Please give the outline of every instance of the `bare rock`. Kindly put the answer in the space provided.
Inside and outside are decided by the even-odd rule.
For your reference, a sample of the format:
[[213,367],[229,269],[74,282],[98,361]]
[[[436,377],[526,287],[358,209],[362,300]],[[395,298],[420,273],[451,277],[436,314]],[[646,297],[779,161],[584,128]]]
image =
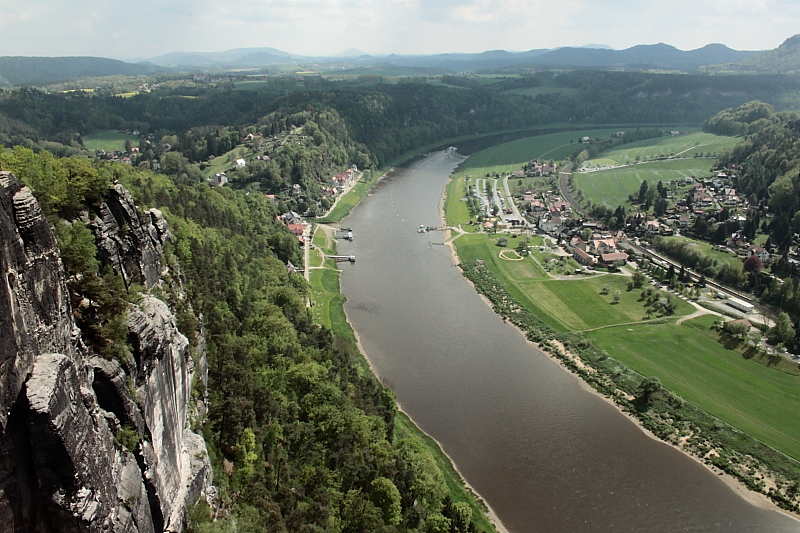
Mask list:
[[138,282],[151,289],[159,280],[162,268],[160,261],[163,251],[163,245],[172,240],[172,235],[160,211],[152,210],[141,217],[129,192],[121,185],[115,185],[110,192],[108,200],[100,206],[99,216],[90,221],[89,226],[94,232],[101,260],[105,264],[109,264],[129,282]]

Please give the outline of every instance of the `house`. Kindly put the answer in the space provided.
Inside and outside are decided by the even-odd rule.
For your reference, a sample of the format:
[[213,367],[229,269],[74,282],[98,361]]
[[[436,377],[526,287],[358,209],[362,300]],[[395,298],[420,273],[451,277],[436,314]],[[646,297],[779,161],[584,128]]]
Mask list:
[[690,220],[690,216],[687,214],[681,214],[678,219],[678,221],[679,225],[685,227],[689,225]]
[[293,211],[290,211],[280,216],[281,221],[288,226],[294,224],[302,224],[303,220],[301,216],[297,213]]
[[300,236],[304,234],[305,230],[305,225],[301,223],[289,223],[291,224],[287,224],[287,226],[296,236]]
[[539,228],[543,231],[550,233],[556,232],[561,226],[563,222],[561,217],[555,216],[548,216],[546,215],[539,220]]
[[757,245],[752,245],[748,250],[748,257],[755,255],[758,256],[762,263],[767,263],[770,257],[770,255],[768,251],[762,247]]
[[587,266],[592,266],[596,264],[596,259],[583,250],[579,248],[572,248],[572,254],[576,261],[580,264]]
[[209,180],[209,185],[213,187],[219,187],[223,186],[228,183],[228,179],[225,173],[217,173],[212,176]]
[[620,261],[627,262],[627,254],[620,252],[616,252],[612,253],[608,253],[600,254],[599,265],[607,268],[612,266],[616,261]]
[[644,230],[649,233],[659,233],[661,228],[661,222],[653,220],[647,220],[644,225]]
[[570,240],[569,244],[571,248],[576,248],[586,252],[587,244],[580,236],[574,235]]
[[586,247],[586,251],[593,254],[598,255],[605,253],[611,253],[616,251],[615,243],[613,239],[593,239],[588,242]]
[[580,143],[590,143],[591,141],[590,137],[586,136],[582,137],[581,136]]
[[243,168],[246,166],[246,162],[245,160],[240,158],[236,160],[236,166],[239,168]]

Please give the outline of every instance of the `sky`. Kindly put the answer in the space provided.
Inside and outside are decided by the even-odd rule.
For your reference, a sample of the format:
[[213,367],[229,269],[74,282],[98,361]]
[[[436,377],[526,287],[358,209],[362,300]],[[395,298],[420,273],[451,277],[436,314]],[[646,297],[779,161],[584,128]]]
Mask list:
[[423,54],[496,50],[523,51],[533,49],[602,44],[621,50],[638,44],[666,43],[686,51],[719,42],[737,50],[761,50],[775,48],[792,35],[800,32],[800,0],[327,0],[136,0],[0,0],[0,55],[59,56],[81,55],[109,57],[128,60],[148,58],[171,52],[213,52],[236,48],[269,47],[300,55],[331,56],[353,48],[369,54]]

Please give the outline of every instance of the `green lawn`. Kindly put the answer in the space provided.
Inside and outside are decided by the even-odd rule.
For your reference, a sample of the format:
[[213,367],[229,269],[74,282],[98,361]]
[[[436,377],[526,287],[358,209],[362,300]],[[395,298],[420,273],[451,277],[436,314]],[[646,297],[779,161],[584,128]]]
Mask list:
[[[484,234],[460,236],[455,242],[461,260],[482,259],[504,284],[505,288],[523,305],[533,310],[548,324],[561,331],[578,331],[644,320],[646,316],[645,302],[639,301],[641,290],[627,291],[628,276],[619,275],[604,275],[587,278],[577,276],[569,280],[552,279],[530,256],[520,261],[505,260],[500,257],[501,248],[495,245],[498,237]],[[673,318],[691,313],[694,308],[683,300],[678,300]],[[620,291],[620,302],[614,303],[613,298],[616,291]],[[605,285],[609,285],[608,295],[601,294]],[[514,239],[509,239],[509,244],[514,244]]]
[[87,134],[82,137],[84,145],[87,149],[98,151],[103,150],[107,152],[112,152],[115,150],[124,150],[126,140],[130,140],[133,146],[138,147],[140,141],[139,137],[111,130],[105,131],[97,131]]
[[727,349],[707,332],[714,317],[705,316],[678,326],[673,324],[624,326],[593,331],[589,335],[597,345],[628,366],[647,376],[657,376],[665,387],[697,406],[791,456],[800,459],[800,424],[795,423],[800,415],[800,377],[779,371],[745,358],[737,351]]
[[687,158],[641,163],[619,168],[587,172],[573,173],[575,190],[582,189],[586,198],[591,198],[595,204],[603,204],[613,207],[620,205],[626,205],[629,194],[638,191],[643,181],[647,181],[648,185],[655,186],[660,180],[664,183],[675,180],[682,181],[684,177],[706,177],[711,174],[710,169],[713,160],[703,158]]
[[[466,176],[462,176],[450,180],[446,187],[446,196],[444,206],[445,220],[447,224],[454,226],[467,223],[472,219],[466,202],[461,200],[467,196],[466,187]],[[469,183],[474,185],[474,180],[471,179]]]

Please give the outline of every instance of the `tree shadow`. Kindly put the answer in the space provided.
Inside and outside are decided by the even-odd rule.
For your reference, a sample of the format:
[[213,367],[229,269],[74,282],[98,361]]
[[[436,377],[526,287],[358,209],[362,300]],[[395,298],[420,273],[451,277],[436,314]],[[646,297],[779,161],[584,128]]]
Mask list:
[[744,359],[748,360],[752,359],[757,355],[759,351],[756,347],[752,346],[749,346],[743,353],[742,355]]
[[734,350],[740,346],[742,341],[734,336],[731,335],[725,332],[721,332],[718,341],[722,346],[729,350]]

